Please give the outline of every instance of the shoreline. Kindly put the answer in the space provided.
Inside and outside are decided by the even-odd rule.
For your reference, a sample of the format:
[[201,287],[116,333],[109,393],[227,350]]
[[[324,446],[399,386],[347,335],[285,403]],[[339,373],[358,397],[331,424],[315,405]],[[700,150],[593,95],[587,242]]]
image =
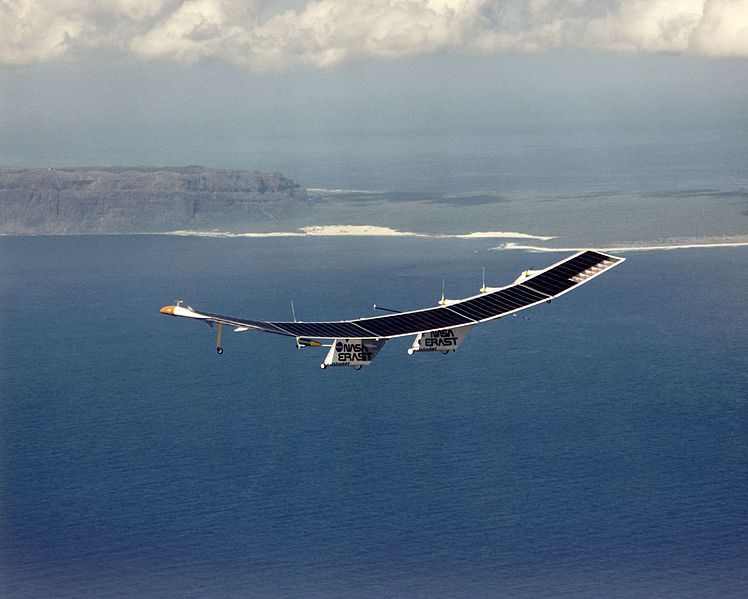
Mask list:
[[549,241],[557,238],[553,236],[544,236],[518,232],[502,231],[478,231],[460,234],[402,231],[388,227],[369,225],[315,225],[298,228],[294,231],[281,231],[261,233],[251,232],[239,233],[227,231],[205,231],[181,230],[162,232],[153,234],[161,235],[227,238],[259,238],[282,237],[316,237],[329,236],[333,237],[352,236],[381,237],[417,237],[437,239],[442,238],[471,239],[532,239],[542,241]]
[[495,251],[512,250],[526,251],[536,253],[560,253],[577,252],[589,249],[596,249],[604,252],[615,253],[653,251],[668,251],[684,249],[702,249],[736,247],[744,247],[748,246],[748,241],[737,241],[733,242],[721,241],[720,242],[704,243],[661,244],[627,245],[604,247],[549,247],[526,245],[509,242],[501,246],[495,247],[490,249]]
[[486,240],[506,239],[507,241],[497,246],[484,248],[491,251],[524,251],[534,253],[571,253],[591,249],[612,253],[655,251],[669,251],[687,249],[703,249],[748,247],[748,235],[684,237],[647,242],[638,241],[629,243],[572,245],[557,247],[538,245],[508,240],[534,240],[543,242],[560,239],[556,236],[531,234],[514,231],[475,231],[467,233],[442,233],[403,231],[388,227],[369,225],[312,225],[288,231],[250,232],[179,230],[156,232],[148,232],[69,234],[0,234],[0,237],[71,237],[120,236],[163,236],[225,239],[251,238],[262,239],[295,237],[299,238],[322,237],[396,237],[400,238]]
[[[313,225],[299,228],[293,231],[280,231],[261,233],[251,232],[239,233],[227,231],[204,231],[182,230],[154,233],[154,235],[218,238],[268,238],[291,237],[403,237],[434,239],[515,239],[545,241],[551,241],[559,237],[548,235],[538,235],[513,231],[476,231],[468,233],[438,233],[403,231],[387,227],[368,225]],[[508,250],[542,253],[566,253],[594,249],[607,252],[668,251],[683,249],[700,249],[738,247],[748,246],[748,237],[742,236],[734,237],[695,238],[684,238],[667,243],[657,242],[608,245],[552,247],[510,241],[488,249],[496,251]]]

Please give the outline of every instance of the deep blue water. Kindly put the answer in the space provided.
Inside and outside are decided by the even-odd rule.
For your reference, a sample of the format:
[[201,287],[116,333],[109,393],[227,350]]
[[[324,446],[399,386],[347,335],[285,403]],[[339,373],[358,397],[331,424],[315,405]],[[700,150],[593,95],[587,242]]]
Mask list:
[[198,239],[155,237],[0,238],[0,593],[1,597],[745,597],[748,593],[748,254],[747,248],[631,253],[624,265],[550,305],[474,329],[455,355],[406,355],[408,340],[390,341],[370,368],[319,370],[323,350],[295,350],[291,339],[254,333],[228,334],[219,358],[208,326],[159,315],[159,307],[180,298],[197,307],[262,319],[288,318],[292,298],[301,319],[367,316],[373,303],[409,309],[434,303],[446,277],[448,297],[475,294],[485,265],[489,284],[508,284],[523,268],[546,266],[561,256],[487,251],[485,241],[406,239]]

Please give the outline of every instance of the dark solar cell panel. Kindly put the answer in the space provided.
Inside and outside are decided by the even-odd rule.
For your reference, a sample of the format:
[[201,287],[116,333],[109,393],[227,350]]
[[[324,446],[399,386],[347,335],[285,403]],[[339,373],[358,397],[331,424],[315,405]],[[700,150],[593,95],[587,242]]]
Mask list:
[[523,286],[538,290],[543,293],[554,296],[559,294],[578,284],[578,281],[571,280],[576,276],[585,271],[604,262],[608,257],[597,252],[591,251],[587,251],[541,274],[531,278],[522,283]]
[[[589,250],[580,256],[580,258],[593,260],[594,258],[596,264],[607,260],[611,259],[611,257],[592,250]],[[614,261],[619,261],[615,257]]]
[[450,309],[461,313],[473,319],[482,320],[494,317],[546,299],[546,296],[532,289],[525,288],[517,285],[449,306]]
[[[566,285],[569,283],[575,283],[571,280],[572,276],[566,276],[559,271],[555,270],[553,271],[549,271],[540,275],[536,278],[543,281],[547,284],[551,284]],[[533,282],[531,280],[529,283]]]
[[506,299],[505,297],[498,294],[491,294],[479,299],[481,303],[477,303],[476,307],[481,307],[493,316],[507,312],[508,312],[514,309],[519,305],[517,302]]
[[554,296],[568,289],[576,284],[572,281],[565,279],[559,280],[555,278],[548,276],[545,273],[522,283],[523,285],[539,291],[550,296]]
[[558,267],[569,269],[573,270],[575,275],[604,261],[606,257],[595,252],[587,252],[564,263]]
[[562,280],[569,280],[577,276],[582,272],[584,272],[587,268],[569,268],[562,266],[543,274],[555,279]]
[[526,288],[520,285],[516,285],[505,290],[510,294],[514,294],[523,301],[523,305],[528,305],[545,299],[545,296],[534,290]]
[[402,334],[402,326],[397,326],[397,324],[384,320],[382,321],[378,321],[374,323],[366,323],[365,327],[378,337],[387,337]]
[[362,330],[351,323],[341,322],[312,322],[306,323],[298,322],[283,322],[281,323],[267,323],[281,328],[296,336],[328,338],[356,338],[362,336]]
[[360,320],[360,326],[370,331],[377,336],[386,336],[404,334],[432,329],[447,328],[473,322],[464,316],[441,307],[413,312]]
[[233,324],[247,326],[282,334],[316,338],[341,338],[386,337],[471,324],[476,321],[488,319],[531,305],[562,293],[586,280],[594,272],[588,272],[580,278],[579,275],[605,262],[607,268],[623,260],[593,251],[586,251],[538,275],[531,277],[519,284],[450,305],[411,312],[351,321],[325,322],[272,322],[244,320],[208,313],[204,315]]
[[397,315],[391,318],[398,320],[397,326],[404,328],[403,332],[430,329],[445,328],[470,322],[468,318],[441,307],[416,312],[408,314]]
[[467,318],[446,308],[442,307],[428,310],[422,313],[430,319],[428,320],[441,327],[446,327],[464,324],[471,322]]
[[227,322],[233,325],[239,325],[259,328],[271,332],[282,334],[288,334],[287,332],[270,323],[263,321],[256,321],[243,319],[212,313],[205,312],[201,313],[206,316]]
[[347,323],[329,323],[330,328],[335,337],[351,338],[360,337],[362,333],[360,328],[353,323],[345,322]]
[[577,266],[583,266],[585,269],[596,264],[603,261],[605,257],[595,252],[586,252],[570,259],[565,264]]
[[469,310],[476,314],[479,319],[491,318],[514,309],[520,305],[517,301],[501,295],[501,292],[495,292],[454,305],[452,308],[458,310],[464,309]]
[[513,310],[521,307],[527,304],[524,300],[518,297],[507,289],[504,289],[485,296],[485,301],[487,305],[494,305],[504,310]]
[[398,322],[392,322],[388,319],[383,317],[383,318],[370,321],[366,321],[361,325],[368,330],[374,335],[378,337],[384,337],[401,334],[402,330],[402,323]]
[[492,317],[494,310],[490,309],[479,303],[472,303],[476,300],[471,300],[450,306],[450,309],[466,316],[467,317],[477,321],[483,320]]
[[459,326],[473,323],[472,319],[451,310],[445,310],[444,314],[448,317],[444,319],[444,323],[445,327],[450,327]]
[[476,298],[476,299],[463,302],[451,306],[451,309],[470,318],[477,320],[481,320],[492,317],[496,310],[493,308],[486,306],[484,302],[479,302],[478,300],[483,298]]
[[[263,330],[270,332],[274,332],[286,335],[292,335],[292,333],[273,323],[267,322],[259,322],[255,325],[258,326]],[[244,322],[241,324],[251,324],[248,322]]]

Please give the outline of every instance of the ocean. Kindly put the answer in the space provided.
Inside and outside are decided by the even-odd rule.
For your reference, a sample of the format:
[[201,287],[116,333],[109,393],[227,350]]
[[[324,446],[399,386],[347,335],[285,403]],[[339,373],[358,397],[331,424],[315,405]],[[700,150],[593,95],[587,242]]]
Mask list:
[[629,252],[625,264],[550,304],[474,328],[457,353],[407,356],[408,339],[390,341],[369,368],[320,370],[324,349],[296,350],[292,339],[262,333],[224,333],[224,355],[216,355],[214,332],[201,323],[161,316],[159,308],[180,299],[196,308],[258,319],[290,319],[290,301],[302,321],[370,316],[373,303],[406,310],[436,303],[444,280],[448,298],[476,294],[484,266],[488,285],[508,284],[526,267],[541,268],[566,254],[490,250],[491,240],[351,237],[224,239],[158,236],[0,237],[0,596],[8,598],[167,597],[746,597],[748,585],[748,247]]
[[427,131],[390,129],[382,132],[368,132],[365,136],[330,132],[289,138],[275,134],[240,142],[235,137],[214,141],[214,147],[206,151],[202,137],[192,154],[207,155],[217,164],[245,167],[247,160],[265,170],[278,170],[309,187],[340,188],[405,192],[464,192],[477,191],[577,193],[602,190],[617,192],[675,191],[698,188],[717,189],[745,186],[748,157],[745,125],[703,127],[690,122],[667,126],[663,123],[642,123],[629,127],[614,123],[590,122],[574,124],[558,121],[531,127],[519,123],[456,130],[431,124]]

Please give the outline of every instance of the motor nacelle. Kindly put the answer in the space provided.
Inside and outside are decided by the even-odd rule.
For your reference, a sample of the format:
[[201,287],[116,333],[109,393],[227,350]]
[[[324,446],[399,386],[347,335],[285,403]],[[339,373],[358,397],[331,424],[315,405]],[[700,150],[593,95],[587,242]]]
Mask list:
[[334,340],[323,363],[320,365],[322,369],[332,366],[350,366],[356,369],[359,369],[371,363],[386,342],[386,339],[369,339],[351,338],[345,339],[342,338]]
[[415,338],[412,345],[408,350],[409,354],[423,351],[430,352],[439,351],[446,354],[457,349],[469,332],[473,325],[464,326],[419,333]]
[[297,349],[301,349],[305,347],[322,347],[323,345],[322,343],[316,340],[307,338],[300,337],[296,337],[296,345]]

